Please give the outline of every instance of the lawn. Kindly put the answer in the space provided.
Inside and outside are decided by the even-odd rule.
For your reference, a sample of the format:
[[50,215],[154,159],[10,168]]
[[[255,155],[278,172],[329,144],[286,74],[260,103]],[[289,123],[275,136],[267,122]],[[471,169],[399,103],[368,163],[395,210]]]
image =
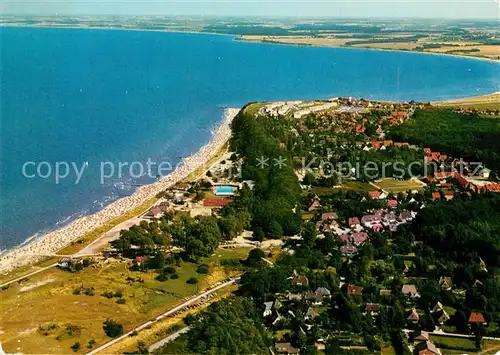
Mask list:
[[359,181],[346,181],[342,183],[343,187],[348,189],[355,190],[361,192],[375,191],[376,189],[374,186],[368,183]]
[[430,338],[433,343],[439,348],[455,350],[459,350],[471,352],[476,352],[476,348],[474,340],[469,339],[437,335],[431,335]]
[[[219,266],[220,258],[244,259],[251,248],[241,249],[217,250],[216,254],[199,261],[210,265],[210,272],[206,275],[196,274],[197,264],[184,262],[177,269],[178,278],[162,282],[155,280],[156,272],[136,272],[129,270],[128,263],[120,261],[105,263],[98,267],[91,266],[78,273],[71,273],[54,268],[33,276],[27,282],[13,284],[9,289],[0,291],[0,318],[2,322],[0,328],[0,340],[5,352],[38,353],[40,348],[45,353],[71,353],[70,346],[78,341],[82,346],[81,352],[88,351],[86,344],[93,338],[97,346],[109,340],[102,330],[103,321],[111,317],[123,325],[125,332],[182,302],[184,298],[191,296],[210,285],[234,273]],[[117,298],[107,299],[100,294],[106,291],[116,292],[122,290],[125,304],[117,304]],[[94,295],[74,294],[74,289],[87,288],[94,288]],[[188,285],[185,280],[195,276],[199,281],[197,285]],[[31,289],[21,293],[22,288],[35,286]],[[136,281],[126,281],[130,277]],[[46,329],[40,332],[40,327]]]
[[388,178],[377,181],[373,183],[380,188],[389,192],[397,193],[401,192],[405,192],[408,190],[419,190],[423,188],[423,185],[413,180],[401,180]]

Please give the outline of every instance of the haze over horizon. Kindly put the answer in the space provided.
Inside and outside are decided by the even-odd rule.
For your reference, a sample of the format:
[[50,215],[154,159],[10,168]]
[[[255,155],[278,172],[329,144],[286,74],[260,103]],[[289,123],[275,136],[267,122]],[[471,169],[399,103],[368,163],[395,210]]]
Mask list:
[[321,1],[231,1],[227,0],[215,1],[206,0],[186,1],[154,0],[150,1],[124,0],[108,0],[104,2],[97,0],[34,1],[16,0],[7,0],[2,2],[1,11],[3,15],[67,15],[71,16],[86,15],[128,15],[213,16],[228,16],[295,17],[331,17],[362,18],[435,18],[458,19],[500,19],[500,1],[496,0],[462,1],[452,0],[428,1],[374,0],[352,1],[341,0]]

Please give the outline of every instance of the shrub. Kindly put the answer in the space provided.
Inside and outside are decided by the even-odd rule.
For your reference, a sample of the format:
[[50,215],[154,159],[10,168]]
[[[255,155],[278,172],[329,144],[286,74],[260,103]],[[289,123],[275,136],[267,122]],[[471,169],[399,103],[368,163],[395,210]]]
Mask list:
[[89,341],[87,345],[87,348],[90,349],[96,344],[96,341],[93,339],[89,340]]
[[73,294],[76,295],[80,295],[81,291],[81,287],[77,287],[79,288],[76,288],[73,290]]
[[176,270],[175,268],[171,266],[168,266],[163,269],[163,271],[164,273],[169,274],[173,274],[177,271]]
[[200,264],[197,268],[196,272],[200,274],[208,274],[209,270],[209,266],[206,264]]
[[179,275],[175,273],[171,275],[171,279],[178,279],[179,277]]
[[78,342],[74,343],[71,347],[71,349],[75,352],[77,352],[80,348],[80,344],[81,343]]
[[188,326],[192,324],[196,321],[196,316],[192,314],[187,314],[189,315],[185,316],[183,320],[186,326]]
[[186,282],[186,283],[191,284],[197,284],[198,282],[198,280],[196,278],[192,277],[193,278],[189,278]]
[[90,287],[92,288],[85,288],[84,290],[84,294],[88,296],[93,296],[95,294],[94,289],[94,287]]
[[156,278],[156,280],[163,282],[167,280],[168,280],[168,276],[166,274],[163,273],[159,274]]
[[126,300],[122,298],[119,298],[116,302],[116,303],[121,304],[125,304],[126,302]]
[[123,334],[123,327],[121,324],[114,320],[108,318],[104,323],[103,321],[103,329],[107,336],[113,338],[117,337]]
[[90,264],[90,260],[88,259],[84,259],[82,263],[83,265],[83,267],[88,267]]

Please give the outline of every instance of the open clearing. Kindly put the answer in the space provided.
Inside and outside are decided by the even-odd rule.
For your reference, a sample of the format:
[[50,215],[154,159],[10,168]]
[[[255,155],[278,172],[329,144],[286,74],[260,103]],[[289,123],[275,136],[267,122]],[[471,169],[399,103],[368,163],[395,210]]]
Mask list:
[[[87,345],[91,338],[95,340],[97,346],[109,340],[102,329],[103,323],[108,317],[114,319],[123,325],[125,333],[137,325],[167,310],[203,289],[236,273],[220,266],[220,259],[243,259],[251,248],[239,248],[226,250],[218,249],[214,255],[199,262],[210,265],[210,272],[206,276],[196,273],[197,264],[184,262],[176,269],[179,279],[172,279],[162,282],[155,280],[157,272],[137,272],[129,270],[128,262],[120,261],[110,262],[99,267],[91,266],[77,273],[72,273],[55,268],[47,270],[30,278],[29,283],[13,284],[8,289],[0,291],[0,318],[2,319],[0,339],[5,352],[37,353],[41,348],[46,353],[71,353],[70,345],[80,341],[82,352],[88,351]],[[116,297],[107,298],[100,295],[106,291],[122,291],[125,304],[119,304]],[[185,280],[195,276],[199,281],[197,285],[188,285]],[[19,292],[21,288],[33,284],[39,286],[25,292]],[[50,284],[38,284],[48,279],[55,279]],[[94,295],[85,295],[85,289],[93,290]],[[80,294],[73,294],[76,289],[80,290]]]
[[497,92],[489,95],[479,96],[460,99],[444,101],[440,102],[434,102],[431,104],[435,106],[446,107],[451,107],[477,109],[487,109],[500,110],[500,93]]
[[405,192],[409,190],[419,190],[423,188],[423,186],[420,182],[413,180],[399,180],[390,178],[386,178],[379,181],[374,182],[374,185],[378,186],[379,188],[389,192],[397,193],[401,192]]

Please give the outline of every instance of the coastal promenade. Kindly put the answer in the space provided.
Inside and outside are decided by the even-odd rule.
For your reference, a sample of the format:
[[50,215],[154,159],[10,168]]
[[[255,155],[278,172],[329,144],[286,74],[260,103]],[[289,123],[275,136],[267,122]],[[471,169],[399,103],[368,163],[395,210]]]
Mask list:
[[5,273],[17,267],[31,263],[39,259],[40,255],[49,255],[55,253],[73,241],[98,228],[107,222],[124,214],[134,209],[161,192],[187,177],[194,171],[205,166],[210,160],[228,141],[231,135],[230,123],[240,110],[239,108],[229,108],[225,110],[224,119],[215,132],[212,140],[195,154],[184,159],[182,163],[171,173],[153,184],[142,186],[133,194],[113,202],[95,214],[83,217],[22,247],[9,251],[0,257],[0,272]]

